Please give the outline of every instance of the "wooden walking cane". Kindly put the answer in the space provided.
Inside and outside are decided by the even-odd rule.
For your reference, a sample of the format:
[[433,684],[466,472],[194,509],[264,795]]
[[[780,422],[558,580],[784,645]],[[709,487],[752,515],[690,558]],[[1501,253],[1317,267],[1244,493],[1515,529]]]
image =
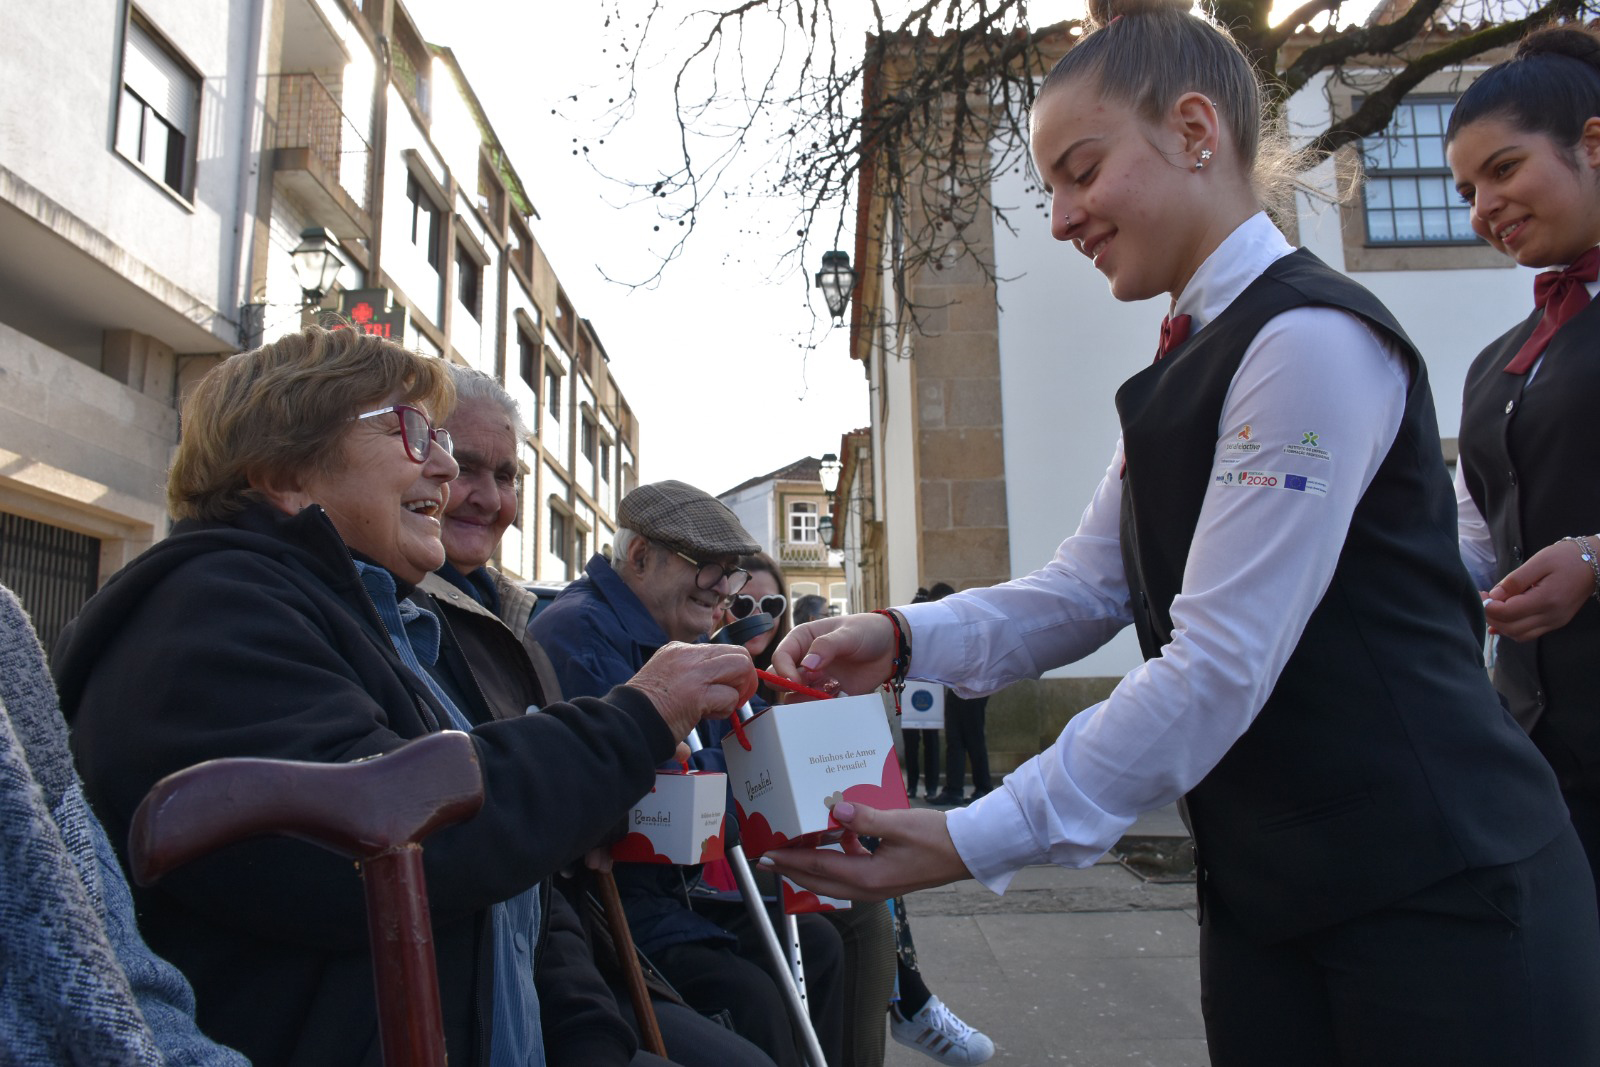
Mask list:
[[433,831],[472,817],[485,799],[482,774],[471,737],[455,730],[422,737],[380,757],[340,765],[246,758],[209,761],[165,777],[152,788],[135,813],[128,847],[135,882],[148,887],[172,870],[229,844],[266,835],[290,836],[358,861],[365,890],[383,1060],[387,1067],[444,1067],[445,1054],[437,975],[420,844]]
[[614,875],[609,871],[593,871],[595,882],[617,957],[642,1034],[647,1050],[665,1059],[667,1054],[660,1028],[624,912]]

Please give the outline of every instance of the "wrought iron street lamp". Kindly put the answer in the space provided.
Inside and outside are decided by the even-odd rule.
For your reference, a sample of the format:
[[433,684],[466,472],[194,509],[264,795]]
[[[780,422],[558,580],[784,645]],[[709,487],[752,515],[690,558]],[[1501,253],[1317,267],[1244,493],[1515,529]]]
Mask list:
[[337,239],[323,227],[309,227],[301,231],[301,242],[291,253],[295,272],[302,289],[304,306],[319,304],[324,295],[333,287],[345,262],[340,253]]
[[836,492],[841,477],[842,465],[836,453],[825,453],[821,458],[819,466],[820,479],[824,492],[831,496]]
[[849,254],[838,250],[825,253],[822,260],[822,268],[815,274],[815,283],[822,291],[830,314],[836,319],[841,318],[847,307],[856,282],[856,272],[851,268]]

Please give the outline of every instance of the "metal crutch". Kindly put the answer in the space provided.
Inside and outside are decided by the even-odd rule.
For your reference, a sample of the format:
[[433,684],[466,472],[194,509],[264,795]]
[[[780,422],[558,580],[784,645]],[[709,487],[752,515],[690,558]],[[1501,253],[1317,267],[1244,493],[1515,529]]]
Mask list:
[[[772,964],[783,977],[780,986],[792,1018],[801,1035],[807,1060],[812,1067],[828,1067],[807,1010],[797,922],[793,915],[784,916],[789,948],[785,951],[768,914],[741,843],[725,849],[725,855],[752,920],[760,932]],[[703,749],[696,730],[691,730],[686,740],[693,752]],[[738,713],[742,719],[750,718],[750,708],[747,703]]]

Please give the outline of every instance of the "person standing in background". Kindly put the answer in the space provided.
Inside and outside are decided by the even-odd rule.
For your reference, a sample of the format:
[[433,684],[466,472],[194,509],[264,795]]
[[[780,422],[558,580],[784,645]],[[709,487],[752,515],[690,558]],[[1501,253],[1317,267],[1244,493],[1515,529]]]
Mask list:
[[1466,374],[1456,484],[1459,550],[1484,600],[1485,618],[1499,635],[1493,681],[1516,718],[1551,765],[1600,888],[1600,658],[1600,560],[1600,484],[1592,475],[1587,420],[1600,391],[1600,365],[1593,359],[1600,327],[1600,170],[1600,39],[1578,28],[1554,27],[1528,35],[1511,59],[1483,73],[1456,103],[1446,133],[1447,159],[1476,233],[1521,266],[1550,268],[1535,280],[1535,310],[1482,351]]
[[[939,727],[901,721],[901,733],[904,743],[904,760],[908,799],[916,800],[919,775],[924,787],[924,798],[932,805],[946,804],[947,798],[939,789],[940,773]],[[931,599],[929,589],[919,586],[910,603],[924,603]]]
[[[966,765],[971,760],[974,789],[971,800],[975,800],[989,793],[992,787],[986,736],[986,711],[988,696],[962,697],[954,689],[946,688],[945,701],[945,788],[931,803],[937,806],[956,806],[970,802],[965,795]],[[950,583],[938,582],[929,588],[930,599],[936,601],[955,592]]]

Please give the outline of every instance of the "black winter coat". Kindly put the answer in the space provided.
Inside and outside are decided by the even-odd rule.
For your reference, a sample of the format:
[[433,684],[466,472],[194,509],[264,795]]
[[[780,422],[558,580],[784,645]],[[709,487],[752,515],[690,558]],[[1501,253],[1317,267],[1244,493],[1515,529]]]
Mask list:
[[[447,718],[427,688],[398,659],[337,530],[317,506],[290,516],[260,504],[228,524],[187,521],[111,579],[61,637],[53,666],[87,794],[114,842],[126,842],[132,813],[151,785],[165,775],[208,759],[243,756],[341,762],[381,753],[437,729]],[[262,1064],[376,1064],[376,1020],[361,886],[354,865],[310,844],[267,838],[225,849],[134,895],[149,944],[182,969],[196,989],[201,1028]],[[643,693],[620,685],[604,697],[548,706],[542,714],[485,723],[472,733],[486,782],[486,802],[478,816],[430,836],[424,848],[448,1053],[452,1064],[487,1064],[492,976],[487,908],[539,882],[601,836],[653,782],[654,767],[675,749],[670,732]],[[575,1031],[545,1010],[545,1033],[551,1064],[613,1061],[619,1038],[581,1018]],[[552,906],[552,926],[566,929],[572,913]]]

